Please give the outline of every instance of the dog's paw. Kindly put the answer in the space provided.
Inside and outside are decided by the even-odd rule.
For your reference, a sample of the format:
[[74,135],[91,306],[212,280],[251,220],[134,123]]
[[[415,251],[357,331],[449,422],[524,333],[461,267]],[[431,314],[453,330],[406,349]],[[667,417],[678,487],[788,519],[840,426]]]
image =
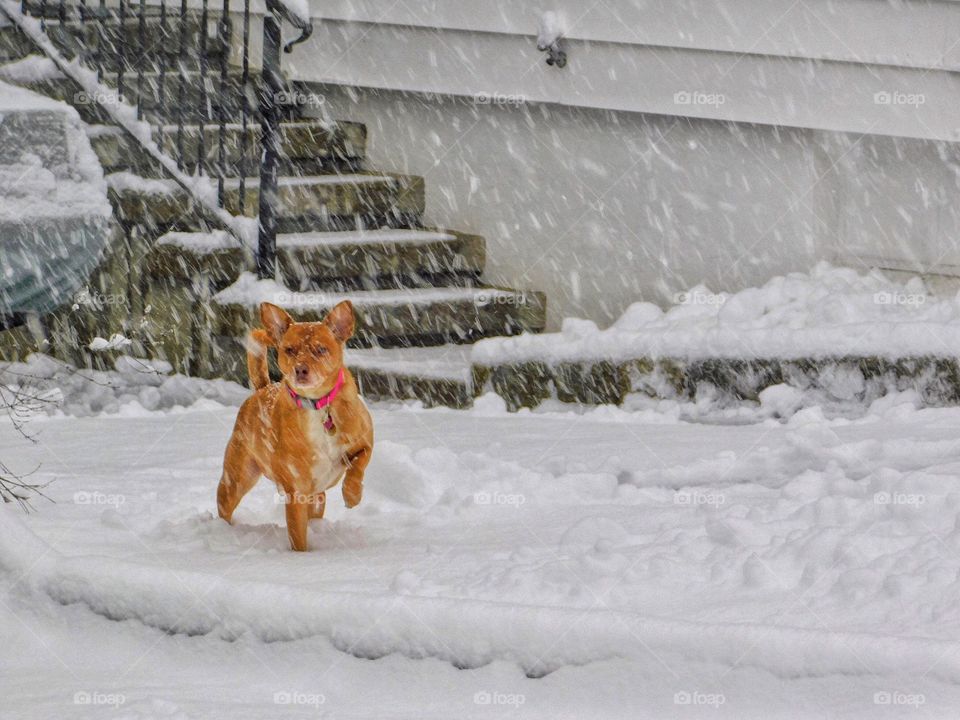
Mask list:
[[355,488],[344,486],[342,491],[344,502],[347,508],[352,508],[356,506],[361,502],[362,496],[362,485]]

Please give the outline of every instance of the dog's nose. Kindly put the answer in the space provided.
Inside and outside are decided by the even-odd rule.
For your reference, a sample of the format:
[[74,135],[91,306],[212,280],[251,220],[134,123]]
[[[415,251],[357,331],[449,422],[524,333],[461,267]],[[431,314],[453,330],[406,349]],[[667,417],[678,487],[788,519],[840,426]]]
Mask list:
[[297,382],[304,382],[308,379],[309,373],[309,368],[305,365],[297,365],[295,368],[295,374]]

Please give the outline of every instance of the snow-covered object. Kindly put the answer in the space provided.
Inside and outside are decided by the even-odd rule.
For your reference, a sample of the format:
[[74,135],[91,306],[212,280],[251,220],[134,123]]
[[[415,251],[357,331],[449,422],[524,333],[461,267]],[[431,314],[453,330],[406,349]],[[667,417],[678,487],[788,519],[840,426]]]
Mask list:
[[210,219],[214,219],[237,238],[247,238],[255,231],[256,219],[235,217],[218,205],[216,186],[205,177],[187,175],[172,158],[165,154],[154,141],[149,123],[137,119],[137,110],[117,94],[115,89],[99,81],[95,71],[65,57],[46,34],[40,21],[23,13],[20,4],[14,0],[0,0],[0,12],[9,20],[52,60],[57,69],[81,87],[88,97],[97,99],[99,107],[107,114],[113,122],[138,140],[144,151],[163,168],[166,174],[191,193],[192,197]]
[[820,263],[808,273],[796,273],[774,278],[761,287],[746,289],[733,294],[715,293],[700,285],[677,295],[677,304],[664,311],[649,302],[632,304],[610,328],[602,330],[587,320],[566,319],[559,333],[482,340],[473,347],[472,361],[485,366],[533,360],[551,363],[597,359],[624,360],[641,357],[708,358],[822,358],[848,355],[892,358],[960,355],[960,297],[933,296],[919,277],[903,282],[889,279],[878,271],[863,272]]
[[0,66],[0,80],[18,83],[27,83],[48,80],[59,80],[65,77],[57,68],[54,62],[48,58],[38,55],[28,55],[22,59]]
[[541,15],[538,25],[537,46],[539,50],[544,51],[556,42],[563,34],[562,22],[560,17],[555,11],[546,11]]
[[211,232],[171,232],[164,235],[156,241],[156,245],[163,246],[170,246],[200,254],[204,254],[222,250],[235,249],[237,245],[236,240],[223,231],[215,231]]
[[308,0],[276,0],[281,5],[292,15],[303,24],[308,24],[310,21],[310,12]]
[[85,133],[83,124],[76,110],[67,104],[0,81],[0,169],[0,221],[79,214],[107,216],[111,214],[102,169]]
[[40,313],[48,311],[67,301],[73,293],[87,281],[89,274],[97,265],[109,239],[111,210],[101,167],[90,145],[77,112],[67,104],[0,82],[0,274],[4,279],[0,289],[0,314],[32,311]]
[[115,333],[108,339],[97,337],[92,340],[88,345],[88,349],[95,352],[100,352],[118,349],[131,345],[133,342],[121,334]]
[[[45,398],[34,410],[51,415],[88,416],[102,413],[136,415],[148,410],[166,410],[177,407],[189,407],[201,401],[212,401],[218,404],[237,406],[249,395],[249,390],[235,383],[222,380],[206,380],[172,373],[172,367],[166,361],[141,359],[122,355],[114,361],[115,371],[100,371],[77,368],[45,355],[35,354],[28,357],[25,362],[0,364],[0,387],[22,390],[31,396]],[[111,340],[97,339],[108,345],[114,342],[116,335]],[[112,348],[121,348],[126,344],[121,342]]]
[[178,186],[175,181],[164,178],[147,178],[128,171],[117,171],[106,176],[106,182],[111,189],[117,191],[130,191],[152,195],[172,195],[177,192]]

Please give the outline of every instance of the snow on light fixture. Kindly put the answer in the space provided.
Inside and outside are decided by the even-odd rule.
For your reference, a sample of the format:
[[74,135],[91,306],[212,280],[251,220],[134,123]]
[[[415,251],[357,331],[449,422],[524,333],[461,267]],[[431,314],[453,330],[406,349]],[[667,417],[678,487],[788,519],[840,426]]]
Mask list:
[[539,51],[548,53],[546,61],[548,65],[562,68],[566,66],[567,60],[566,53],[560,48],[560,42],[563,36],[562,23],[556,12],[548,11],[542,14],[539,23],[537,39],[537,47]]

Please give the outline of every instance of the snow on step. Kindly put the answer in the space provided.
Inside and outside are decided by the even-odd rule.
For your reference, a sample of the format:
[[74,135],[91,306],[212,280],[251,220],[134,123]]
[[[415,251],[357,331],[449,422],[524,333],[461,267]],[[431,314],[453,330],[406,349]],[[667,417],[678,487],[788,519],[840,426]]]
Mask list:
[[334,248],[361,245],[382,245],[394,243],[413,244],[425,244],[455,240],[457,236],[441,232],[416,230],[388,229],[345,231],[289,233],[278,235],[277,242],[278,247],[309,247],[320,246]]
[[285,287],[273,280],[260,280],[252,273],[242,273],[235,283],[214,296],[214,301],[222,305],[235,304],[251,307],[264,302],[269,302],[290,310],[331,307],[344,300],[349,300],[357,307],[424,305],[438,303],[468,302],[480,307],[505,303],[517,296],[516,292],[491,288],[446,287],[338,292],[298,292]]
[[53,61],[46,57],[34,54],[0,66],[0,79],[16,84],[36,82],[47,80],[59,80],[65,77],[57,68]]
[[[385,228],[372,230],[290,233],[277,235],[277,247],[281,249],[286,248],[304,248],[319,247],[333,249],[366,245],[387,245],[391,244],[424,245],[432,243],[453,241],[457,239],[455,235],[442,232]],[[223,231],[201,232],[184,232],[177,231],[167,233],[157,240],[156,245],[169,245],[200,254],[236,248],[237,242]]]
[[[127,171],[122,171],[108,174],[106,178],[110,188],[119,191],[129,190],[150,194],[170,195],[180,191],[180,187],[174,180],[146,178]],[[308,176],[283,176],[278,178],[278,187],[291,187],[346,184],[358,185],[376,183],[397,183],[396,178],[384,175],[339,174]],[[228,189],[239,189],[240,178],[227,178],[224,185]],[[259,187],[259,177],[250,177],[245,180],[245,188]],[[208,179],[212,189],[216,187],[216,179]]]
[[238,241],[221,229],[210,232],[169,232],[162,236],[156,241],[155,246],[171,246],[200,255],[222,250],[231,250],[238,247]]
[[128,171],[121,171],[108,174],[105,178],[109,188],[117,192],[130,191],[150,195],[173,195],[182,191],[176,181],[164,178],[146,178]]
[[[396,178],[385,175],[354,173],[346,174],[309,175],[301,176],[282,176],[278,178],[278,187],[294,187],[308,185],[326,185],[387,183],[396,184]],[[239,187],[240,178],[227,178],[224,186],[231,189]],[[259,187],[259,177],[246,177],[245,187]],[[215,179],[210,182],[215,185]]]
[[372,371],[393,375],[456,381],[469,384],[471,380],[470,345],[444,345],[435,347],[347,349],[344,362],[352,369]]

